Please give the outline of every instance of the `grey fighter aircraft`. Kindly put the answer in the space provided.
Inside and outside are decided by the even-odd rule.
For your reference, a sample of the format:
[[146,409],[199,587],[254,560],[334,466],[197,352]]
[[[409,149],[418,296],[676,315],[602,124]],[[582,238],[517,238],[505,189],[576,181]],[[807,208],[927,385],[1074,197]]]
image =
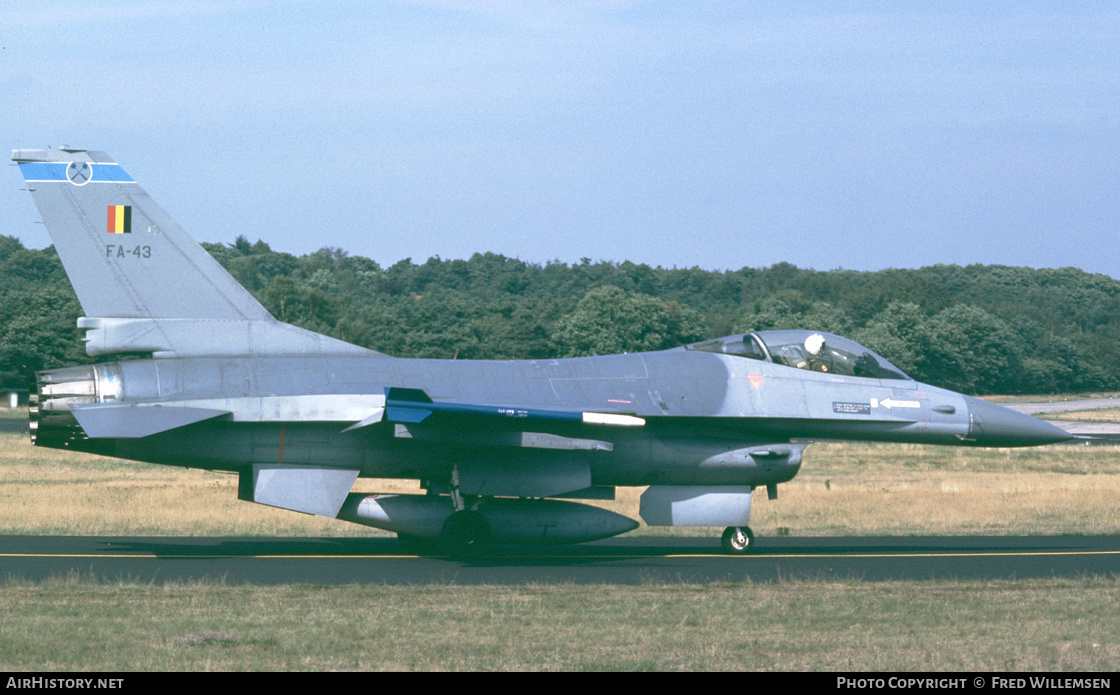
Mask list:
[[[609,537],[635,529],[635,520],[572,499],[611,499],[616,486],[644,486],[639,515],[650,525],[724,526],[723,547],[733,554],[753,549],[749,520],[753,491],[764,486],[770,498],[798,472],[806,442],[819,438],[977,446],[1028,446],[1070,439],[1057,427],[976,398],[916,382],[871,350],[838,336],[812,331],[766,331],[717,339],[658,352],[550,360],[466,361],[395,358],[279,322],[176,224],[114,160],[103,152],[65,148],[12,152],[86,314],[78,320],[89,355],[135,353],[138,358],[40,372],[30,418],[34,444],[154,463],[235,472],[242,500],[364,524],[397,533],[404,542],[441,544],[442,551],[462,557],[484,552],[489,543],[574,543]],[[350,493],[357,477],[417,479],[427,495],[386,495]]]

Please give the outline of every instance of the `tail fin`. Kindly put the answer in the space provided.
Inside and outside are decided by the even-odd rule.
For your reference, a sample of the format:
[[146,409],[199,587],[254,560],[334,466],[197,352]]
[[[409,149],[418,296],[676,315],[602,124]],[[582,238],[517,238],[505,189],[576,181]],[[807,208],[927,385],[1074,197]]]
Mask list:
[[13,150],[12,159],[17,162],[85,313],[78,326],[86,329],[87,352],[92,355],[114,352],[151,352],[156,356],[186,356],[252,354],[365,353],[370,351],[276,321],[267,310],[174,222],[123,169],[104,152],[70,149],[52,150]]

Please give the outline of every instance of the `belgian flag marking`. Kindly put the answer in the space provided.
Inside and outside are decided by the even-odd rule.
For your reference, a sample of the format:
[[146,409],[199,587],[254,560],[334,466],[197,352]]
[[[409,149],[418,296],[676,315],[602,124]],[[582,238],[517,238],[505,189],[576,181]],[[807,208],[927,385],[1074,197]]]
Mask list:
[[110,205],[107,209],[107,232],[110,234],[126,234],[131,233],[131,225],[132,213],[131,206],[119,205]]

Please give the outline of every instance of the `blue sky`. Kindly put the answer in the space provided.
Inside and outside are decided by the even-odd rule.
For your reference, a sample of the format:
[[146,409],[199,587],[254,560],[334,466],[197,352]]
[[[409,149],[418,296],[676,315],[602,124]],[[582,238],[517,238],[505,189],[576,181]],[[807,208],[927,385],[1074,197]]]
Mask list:
[[[869,270],[948,263],[1075,267],[1120,278],[1120,12],[1111,3],[579,2],[107,2],[5,3],[0,9],[0,128],[10,149],[66,145],[108,150],[197,240],[230,242],[239,234],[297,255],[332,245],[388,265],[403,259],[462,258],[487,250],[532,262],[600,260],[725,270],[789,262],[804,268]],[[36,248],[49,243],[15,167],[8,167],[0,189],[0,231]]]

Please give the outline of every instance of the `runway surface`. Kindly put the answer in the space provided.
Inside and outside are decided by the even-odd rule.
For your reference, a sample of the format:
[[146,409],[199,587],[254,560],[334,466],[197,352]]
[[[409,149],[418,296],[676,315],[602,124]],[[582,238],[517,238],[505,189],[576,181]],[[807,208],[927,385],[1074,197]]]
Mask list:
[[[1037,403],[1005,404],[1011,409],[1030,415],[1038,417],[1060,413],[1120,408],[1120,398],[1095,398],[1078,400]],[[1086,422],[1055,420],[1050,420],[1051,424],[1061,427],[1071,434],[1087,438],[1080,442],[1069,442],[1075,444],[1120,445],[1120,423],[1112,422]]]
[[394,539],[81,537],[31,536],[0,536],[0,576],[39,580],[70,575],[151,582],[206,580],[260,584],[464,584],[581,583],[639,584],[658,581],[693,583],[767,581],[791,578],[885,580],[960,579],[1012,579],[1112,575],[1120,572],[1120,536],[990,537],[761,538],[753,556],[722,555],[717,539],[622,538],[576,546],[538,547],[499,546],[487,558],[469,561],[406,554]]
[[1091,399],[1067,400],[1031,403],[1005,404],[1011,409],[1030,415],[1050,414],[1057,413],[1120,408],[1120,398],[1095,398]]
[[0,418],[0,432],[9,433],[16,433],[27,434],[29,430],[28,421],[26,418]]

